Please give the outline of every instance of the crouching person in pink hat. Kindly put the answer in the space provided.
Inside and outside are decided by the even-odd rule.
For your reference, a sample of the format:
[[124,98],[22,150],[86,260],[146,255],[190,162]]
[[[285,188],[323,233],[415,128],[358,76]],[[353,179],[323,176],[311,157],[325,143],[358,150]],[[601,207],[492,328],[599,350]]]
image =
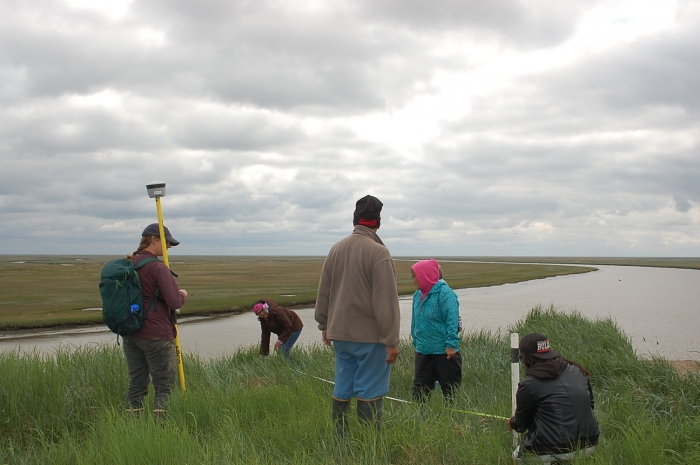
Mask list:
[[593,412],[594,400],[589,378],[590,373],[577,363],[566,359],[550,348],[549,340],[545,335],[537,333],[529,333],[522,338],[519,345],[520,357],[526,368],[526,377],[519,383],[516,395],[516,411],[514,416],[507,420],[509,428],[521,433],[527,431],[520,446],[513,452],[513,458],[516,463],[523,463],[525,453],[538,456],[544,464],[572,460],[578,455],[585,456],[592,454],[599,437],[599,426]]
[[274,351],[282,349],[288,359],[290,356],[290,350],[297,340],[302,331],[303,324],[299,316],[295,312],[277,304],[274,300],[264,299],[255,303],[252,310],[258,318],[261,326],[261,344],[260,348],[261,356],[268,356],[270,343],[271,333],[275,333],[279,339],[275,342]]

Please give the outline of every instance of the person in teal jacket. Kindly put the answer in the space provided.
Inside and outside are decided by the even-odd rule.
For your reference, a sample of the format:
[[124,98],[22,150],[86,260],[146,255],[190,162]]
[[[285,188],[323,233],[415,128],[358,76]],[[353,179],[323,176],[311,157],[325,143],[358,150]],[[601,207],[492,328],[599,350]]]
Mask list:
[[419,261],[411,267],[413,281],[417,288],[413,298],[411,329],[412,340],[415,350],[415,375],[413,387],[413,398],[422,402],[435,387],[435,382],[439,382],[444,397],[448,400],[452,400],[456,388],[461,384],[462,374],[462,359],[459,350],[459,302],[456,294],[441,277],[440,268],[436,259]]

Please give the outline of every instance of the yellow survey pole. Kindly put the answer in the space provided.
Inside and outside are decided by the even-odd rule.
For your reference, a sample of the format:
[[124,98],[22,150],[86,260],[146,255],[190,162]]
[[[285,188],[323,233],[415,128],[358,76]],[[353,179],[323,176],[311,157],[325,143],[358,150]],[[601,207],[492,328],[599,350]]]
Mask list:
[[[160,198],[165,195],[165,183],[150,183],[147,187],[150,196],[155,198],[157,211],[160,239],[162,246],[163,260],[166,266],[169,268],[169,264],[167,248],[167,242],[165,236]],[[182,357],[182,353],[178,328],[175,322],[175,329],[176,333],[175,342],[178,367],[179,376],[181,387],[183,392],[186,392],[186,387],[183,364]]]

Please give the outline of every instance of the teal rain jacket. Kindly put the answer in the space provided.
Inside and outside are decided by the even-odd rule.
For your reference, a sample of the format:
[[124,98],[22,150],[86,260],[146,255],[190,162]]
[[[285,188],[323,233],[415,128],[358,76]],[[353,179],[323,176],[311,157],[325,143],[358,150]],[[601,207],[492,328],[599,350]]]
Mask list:
[[438,280],[421,302],[422,294],[420,289],[416,291],[413,297],[411,332],[413,343],[417,352],[425,355],[445,353],[446,348],[450,347],[458,351],[460,339],[458,334],[459,316],[459,302],[457,296],[444,280]]

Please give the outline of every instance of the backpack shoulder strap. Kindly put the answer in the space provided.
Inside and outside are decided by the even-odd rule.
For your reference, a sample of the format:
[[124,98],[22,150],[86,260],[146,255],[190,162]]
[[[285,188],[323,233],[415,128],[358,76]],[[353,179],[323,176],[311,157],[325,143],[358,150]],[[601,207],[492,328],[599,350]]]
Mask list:
[[[160,289],[156,289],[156,292],[148,307],[143,309],[143,318],[145,319],[148,313],[152,310],[157,311],[156,302],[160,294]],[[135,271],[152,262],[160,261],[156,258],[147,258],[140,261],[139,264],[134,266]]]
[[139,264],[134,266],[134,270],[137,270],[149,263],[156,261],[160,261],[156,258],[147,258],[140,261]]

